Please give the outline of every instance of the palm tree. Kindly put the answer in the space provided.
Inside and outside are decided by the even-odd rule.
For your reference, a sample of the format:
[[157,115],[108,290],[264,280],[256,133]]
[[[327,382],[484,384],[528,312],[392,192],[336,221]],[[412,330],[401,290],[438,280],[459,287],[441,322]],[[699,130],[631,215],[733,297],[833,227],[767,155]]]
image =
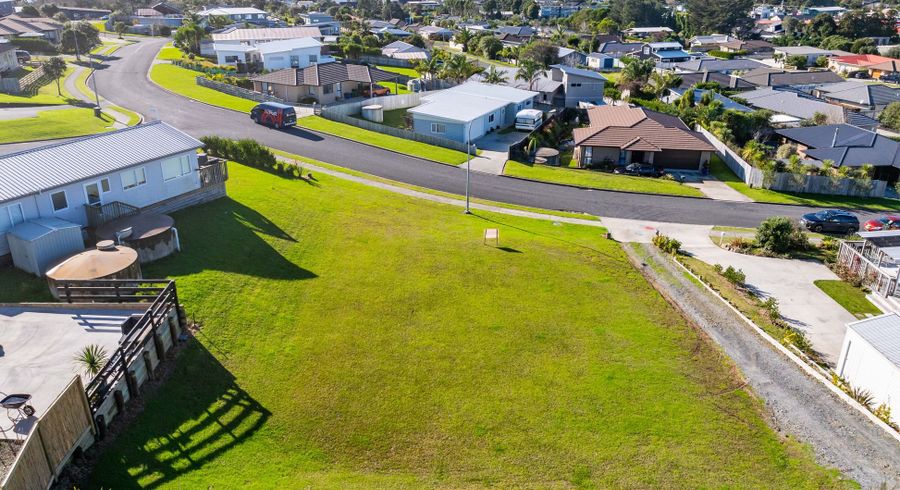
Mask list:
[[443,62],[443,57],[437,49],[430,58],[418,61],[413,67],[419,75],[429,82],[433,81],[434,77],[439,71]]
[[668,89],[679,86],[683,82],[682,78],[673,72],[665,71],[667,72],[662,73],[654,71],[654,72],[650,74],[649,80],[653,90],[653,94],[657,97],[663,96]]
[[462,46],[462,51],[466,53],[468,43],[473,37],[471,33],[468,30],[464,29],[456,33],[453,39],[455,43]]
[[101,346],[97,344],[88,344],[75,356],[74,361],[79,365],[85,376],[92,378],[98,374],[107,363],[108,357],[105,349]]
[[635,59],[627,63],[621,73],[621,77],[618,82],[619,88],[629,90],[630,92],[642,87],[646,84],[649,78],[654,71],[655,65],[653,61],[648,59],[646,60]]
[[439,75],[441,78],[450,79],[460,83],[477,73],[484,71],[484,68],[471,61],[463,54],[455,54],[445,61],[443,66],[440,71]]
[[504,84],[508,82],[506,73],[497,70],[495,66],[491,65],[487,73],[484,75],[483,82],[490,84]]
[[532,91],[534,83],[544,74],[544,68],[533,60],[527,59],[521,61],[515,79],[525,81],[528,83],[528,89]]

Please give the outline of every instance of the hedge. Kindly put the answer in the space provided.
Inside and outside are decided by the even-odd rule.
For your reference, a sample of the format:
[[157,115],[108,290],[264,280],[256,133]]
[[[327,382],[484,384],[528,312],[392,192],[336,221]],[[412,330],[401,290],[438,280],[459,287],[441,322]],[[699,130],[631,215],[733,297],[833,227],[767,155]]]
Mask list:
[[302,176],[302,169],[294,165],[278,161],[273,153],[265,146],[252,139],[246,139],[234,140],[217,136],[204,136],[199,139],[205,144],[207,151],[210,155],[241,163],[250,166],[290,176]]
[[24,50],[31,52],[50,54],[58,54],[59,52],[56,46],[44,39],[28,38],[13,38],[10,43]]

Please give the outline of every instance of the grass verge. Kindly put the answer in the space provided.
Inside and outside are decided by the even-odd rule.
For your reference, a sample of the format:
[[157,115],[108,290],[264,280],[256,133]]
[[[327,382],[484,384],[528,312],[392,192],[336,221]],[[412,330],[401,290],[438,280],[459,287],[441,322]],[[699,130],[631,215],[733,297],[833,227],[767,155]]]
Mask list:
[[349,139],[365,144],[413,156],[451,165],[457,165],[465,161],[466,155],[462,152],[396,137],[329,120],[319,116],[310,116],[298,119],[297,125],[304,128],[322,132]]
[[178,60],[184,57],[184,53],[180,49],[175,47],[170,43],[168,43],[162,48],[157,56],[157,59],[162,60]]
[[863,319],[869,316],[883,313],[866,298],[865,292],[859,288],[840,280],[816,280],[814,284],[848,311],[859,319]]
[[[464,217],[458,209],[393,194],[323,175],[315,185],[231,164],[228,197],[175,213],[184,251],[146,266],[146,277],[173,277],[191,316],[203,321],[202,334],[183,353],[170,380],[145,402],[145,412],[108,448],[88,486],[95,488],[152,488],[243,487],[249,482],[268,488],[326,487],[409,488],[434,487],[730,487],[830,488],[841,486],[839,475],[816,465],[809,450],[781,437],[765,424],[762,404],[744,389],[733,365],[668,305],[629,264],[619,246],[591,228],[484,213]],[[481,245],[481,234],[485,226],[501,227],[504,249]],[[579,294],[559,294],[576,286]]]
[[900,200],[881,198],[864,198],[844,196],[837,196],[818,194],[799,194],[779,192],[766,189],[752,188],[737,177],[718,156],[713,156],[710,169],[712,175],[724,182],[730,187],[758,202],[782,204],[793,204],[809,206],[846,208],[857,209],[865,209],[873,211],[893,211],[900,210]]
[[504,175],[526,178],[536,180],[598,189],[681,196],[705,197],[700,191],[692,187],[673,181],[643,177],[628,176],[596,171],[525,163],[509,160],[504,169]]
[[36,94],[31,96],[8,94],[0,93],[0,107],[32,106],[49,105],[62,105],[72,103],[77,101],[68,93],[64,85],[64,81],[74,70],[73,66],[69,65],[65,73],[60,79],[59,92],[57,90],[56,81],[51,81],[39,88]]
[[94,134],[113,130],[114,119],[106,114],[102,114],[100,118],[95,117],[91,108],[73,108],[71,109],[49,110],[38,112],[36,117],[33,117],[3,121],[0,125],[0,143],[6,143],[64,138]]
[[195,79],[201,73],[166,63],[153,65],[150,74],[151,80],[164,88],[183,96],[212,105],[247,113],[258,103],[244,98],[232,96],[219,91],[197,85]]

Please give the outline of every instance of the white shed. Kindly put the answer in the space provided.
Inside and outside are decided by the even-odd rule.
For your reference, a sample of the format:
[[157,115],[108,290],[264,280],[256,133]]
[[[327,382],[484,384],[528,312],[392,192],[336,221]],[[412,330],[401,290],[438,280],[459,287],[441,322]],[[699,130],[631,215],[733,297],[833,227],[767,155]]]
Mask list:
[[847,324],[847,330],[837,367],[837,371],[851,386],[868,390],[873,397],[876,405],[884,403],[891,407],[893,422],[900,422],[900,315],[894,312]]
[[58,260],[84,250],[84,242],[80,225],[75,223],[55,218],[39,218],[22,223],[12,228],[7,235],[10,251],[14,265],[19,268],[38,276],[43,276],[44,272]]

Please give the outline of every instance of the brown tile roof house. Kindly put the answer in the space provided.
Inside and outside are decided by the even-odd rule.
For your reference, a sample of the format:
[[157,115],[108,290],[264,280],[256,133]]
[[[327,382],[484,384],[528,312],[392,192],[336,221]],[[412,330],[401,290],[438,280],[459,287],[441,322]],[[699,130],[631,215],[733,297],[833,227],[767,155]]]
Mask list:
[[574,129],[575,157],[582,167],[595,166],[602,164],[625,165],[632,163],[648,163],[660,168],[687,170],[699,170],[709,161],[710,155],[716,149],[700,134],[691,130],[678,117],[649,110],[641,107],[619,106],[598,106],[588,110],[589,126]]
[[26,37],[39,34],[53,42],[58,41],[63,28],[62,24],[52,19],[39,17],[35,18],[26,18],[13,14],[0,19],[0,37],[5,37],[10,38],[24,36]]
[[384,71],[365,65],[348,64],[334,62],[332,63],[316,64],[302,69],[292,68],[280,70],[253,78],[254,90],[274,95],[288,101],[297,101],[311,97],[323,104],[358,95],[360,91],[369,89],[370,84],[397,79],[397,74]]

